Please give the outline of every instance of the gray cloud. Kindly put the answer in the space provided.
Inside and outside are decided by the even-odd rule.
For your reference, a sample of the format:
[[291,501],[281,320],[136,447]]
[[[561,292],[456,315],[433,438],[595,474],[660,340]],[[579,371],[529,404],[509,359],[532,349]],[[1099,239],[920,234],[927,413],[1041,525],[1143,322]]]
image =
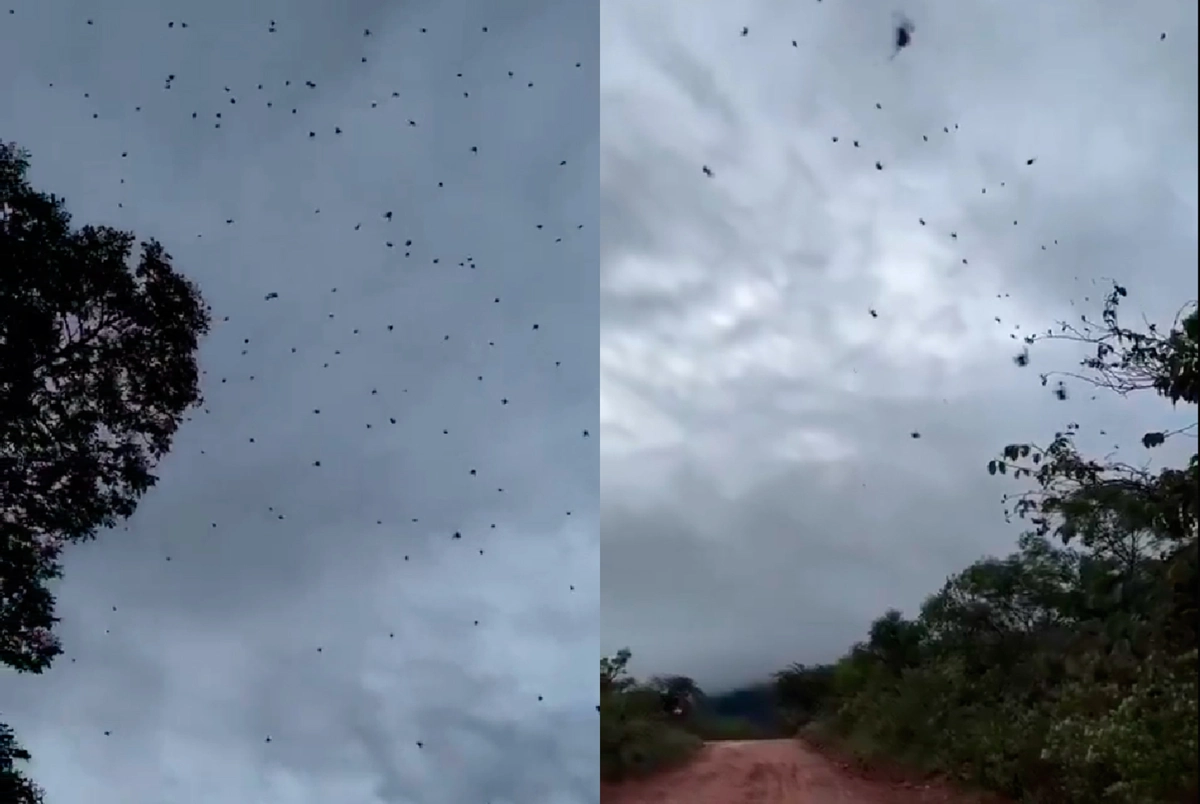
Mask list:
[[892,605],[910,611],[947,576],[981,555],[1012,550],[1018,528],[1004,524],[1000,495],[1016,488],[986,474],[983,466],[1005,442],[1047,439],[1069,420],[1082,424],[1081,447],[1104,453],[1120,442],[1128,460],[1146,460],[1136,438],[1180,417],[1153,400],[1098,398],[1080,386],[1064,405],[1038,386],[1037,371],[1071,368],[1079,353],[1061,345],[1042,345],[1025,374],[1010,362],[1025,334],[1098,307],[1109,276],[1130,285],[1129,315],[1168,319],[1196,292],[1196,10],[1166,1],[1104,10],[1074,5],[917,3],[904,9],[917,25],[912,47],[890,62],[890,13],[844,3],[786,4],[767,1],[696,8],[684,2],[607,4],[603,22],[601,213],[603,226],[601,355],[603,651],[632,648],[634,673],[683,672],[712,687],[759,679],[787,662],[830,660],[863,635],[870,620]]
[[108,223],[161,239],[213,305],[216,325],[203,347],[206,406],[183,428],[154,488],[129,524],[71,552],[59,596],[65,655],[44,676],[0,679],[0,710],[36,758],[30,771],[56,801],[597,802],[594,660],[598,617],[598,436],[598,392],[597,277],[598,53],[596,9],[531,1],[496,9],[480,3],[353,4],[167,4],[125,0],[114,5],[16,3],[0,29],[0,134],[32,150],[34,184],[65,196],[79,223]]

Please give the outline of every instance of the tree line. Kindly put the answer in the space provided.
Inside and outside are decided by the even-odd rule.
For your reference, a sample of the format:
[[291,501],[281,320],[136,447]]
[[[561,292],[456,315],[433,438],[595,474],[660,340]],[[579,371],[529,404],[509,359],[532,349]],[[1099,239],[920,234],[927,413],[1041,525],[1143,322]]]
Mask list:
[[[1074,444],[1078,426],[1069,423],[1048,444],[1010,443],[987,466],[988,472],[1030,481],[1030,489],[1007,499],[1007,513],[1029,524],[1010,556],[981,559],[948,579],[911,620],[892,610],[873,622],[866,639],[831,666],[793,666],[775,675],[779,705],[812,734],[843,740],[925,770],[952,775],[1002,793],[1032,801],[1141,803],[1197,800],[1197,497],[1200,492],[1195,448],[1185,466],[1157,470],[1081,455]],[[1173,404],[1197,408],[1198,319],[1194,304],[1166,333],[1151,325],[1139,331],[1122,326],[1117,313],[1126,288],[1113,286],[1099,321],[1061,327],[1055,336],[1086,343],[1091,349],[1076,377],[1121,394],[1154,393]],[[1194,437],[1194,428],[1145,433],[1141,445],[1153,450],[1175,437]]]

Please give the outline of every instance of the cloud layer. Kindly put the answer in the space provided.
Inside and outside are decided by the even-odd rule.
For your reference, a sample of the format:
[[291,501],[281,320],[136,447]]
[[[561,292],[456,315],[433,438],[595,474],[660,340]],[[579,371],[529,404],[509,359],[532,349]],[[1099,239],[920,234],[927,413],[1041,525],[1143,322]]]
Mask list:
[[78,223],[109,223],[160,239],[213,305],[216,325],[203,348],[205,409],[183,428],[154,488],[128,525],[70,553],[59,596],[65,654],[45,676],[0,678],[0,710],[35,757],[31,770],[51,801],[138,802],[597,802],[594,654],[598,620],[598,437],[597,376],[597,50],[595,9],[528,3],[495,8],[474,2],[291,4],[34,3],[14,0],[13,14],[0,15],[0,134],[32,150],[34,184],[65,196]]
[[913,44],[892,61],[891,15],[850,3],[786,4],[765,1],[735,4],[613,2],[602,17],[601,115],[602,317],[602,649],[632,648],[637,673],[682,672],[712,686],[740,683],[794,661],[829,660],[848,647],[887,606],[912,609],[948,575],[982,554],[1007,552],[1017,532],[1003,523],[999,495],[1012,489],[983,472],[986,462],[1005,442],[1047,438],[1070,419],[1086,425],[1082,446],[1106,452],[1118,440],[1133,458],[1137,437],[1172,415],[1154,400],[1096,399],[1080,388],[1065,407],[1038,385],[1036,371],[1071,368],[1076,352],[1044,346],[1024,374],[1010,362],[1023,335],[1098,307],[1107,276],[1123,280],[1134,295],[1129,314],[1168,320],[1196,290],[1196,10],[1164,1],[1136,6],[920,3],[905,9],[916,25]]

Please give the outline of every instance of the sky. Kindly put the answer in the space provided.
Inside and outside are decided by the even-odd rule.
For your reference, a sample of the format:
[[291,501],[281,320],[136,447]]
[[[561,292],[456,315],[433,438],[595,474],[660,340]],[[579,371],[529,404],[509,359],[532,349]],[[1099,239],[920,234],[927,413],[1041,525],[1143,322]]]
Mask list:
[[206,404],[183,426],[153,488],[126,526],[70,551],[58,593],[64,655],[41,677],[0,673],[0,713],[35,756],[29,772],[47,791],[47,802],[341,804],[598,802],[595,661],[599,627],[598,26],[596,6],[523,0],[503,6],[477,1],[197,3],[126,0],[106,3],[9,1],[0,14],[0,136],[30,150],[34,186],[64,196],[77,223],[107,224],[159,239],[213,307],[214,327],[201,349]]
[[914,27],[911,45],[892,60],[896,10],[883,3],[680,0],[609,0],[601,19],[601,497],[602,653],[631,648],[633,674],[686,673],[710,690],[763,679],[790,663],[832,661],[865,635],[870,621],[892,606],[909,614],[950,575],[983,556],[1014,550],[1019,527],[1005,524],[1000,497],[1021,487],[986,472],[986,463],[1011,441],[1045,442],[1071,420],[1082,425],[1078,444],[1089,454],[1115,453],[1132,462],[1173,462],[1195,441],[1149,455],[1137,443],[1142,433],[1196,420],[1153,398],[1098,397],[1078,384],[1064,403],[1038,384],[1038,372],[1073,369],[1080,353],[1064,344],[1037,345],[1026,370],[1012,363],[1023,335],[1097,310],[1110,278],[1128,285],[1127,322],[1168,321],[1197,291],[1197,8],[1179,0],[955,3],[910,0],[902,8]]

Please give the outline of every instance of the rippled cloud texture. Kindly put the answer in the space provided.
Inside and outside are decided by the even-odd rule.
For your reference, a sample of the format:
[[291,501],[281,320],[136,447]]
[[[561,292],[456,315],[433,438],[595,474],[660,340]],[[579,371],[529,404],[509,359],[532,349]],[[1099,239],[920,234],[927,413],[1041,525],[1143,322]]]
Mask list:
[[1126,315],[1168,321],[1196,289],[1197,18],[1194,3],[910,3],[904,10],[916,25],[912,45],[891,61],[894,15],[876,3],[606,2],[602,25],[602,554],[604,651],[630,646],[635,673],[685,672],[711,688],[762,677],[790,662],[831,660],[864,635],[869,621],[893,605],[910,612],[950,574],[986,553],[1002,554],[1015,547],[1016,527],[1004,525],[999,496],[1012,488],[986,475],[985,464],[1005,442],[1047,439],[1069,420],[1084,425],[1081,447],[1104,453],[1120,442],[1131,460],[1145,459],[1136,438],[1171,416],[1157,400],[1093,399],[1081,388],[1064,404],[1038,385],[1037,371],[1071,368],[1077,353],[1046,345],[1023,374],[1011,361],[1024,334],[1098,308],[1108,276],[1122,280],[1132,292]]
[[47,802],[337,804],[597,802],[594,659],[598,621],[598,225],[598,13],[595,4],[445,2],[95,3],[12,1],[0,11],[0,135],[32,151],[34,184],[65,196],[77,223],[108,223],[158,238],[213,305],[215,325],[203,348],[205,409],[183,428],[154,488],[128,525],[70,553],[59,595],[65,653],[43,677],[0,675],[0,713],[36,757],[29,772],[47,789]]

